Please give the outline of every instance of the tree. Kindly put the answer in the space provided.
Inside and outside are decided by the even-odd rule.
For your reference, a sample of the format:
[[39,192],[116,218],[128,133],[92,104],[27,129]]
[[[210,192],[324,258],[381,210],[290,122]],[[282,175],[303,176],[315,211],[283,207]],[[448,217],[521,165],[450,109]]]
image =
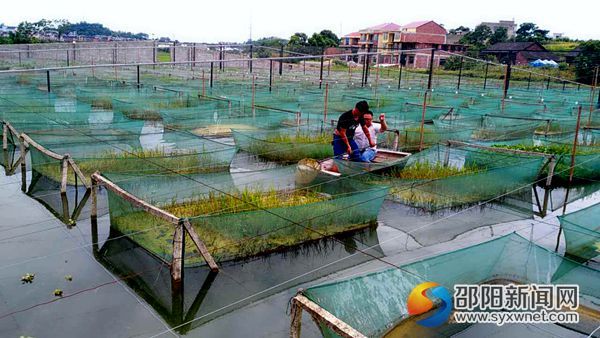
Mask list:
[[492,36],[492,31],[490,27],[486,25],[479,25],[472,31],[467,33],[461,38],[459,42],[463,44],[467,44],[471,45],[475,49],[479,50],[483,49],[487,45],[488,41]]
[[590,84],[594,84],[594,76],[596,67],[600,66],[600,40],[589,40],[579,45],[580,50],[580,54],[576,57],[575,62],[575,70],[578,83],[579,82]]
[[26,21],[20,23],[15,31],[9,33],[9,37],[12,43],[17,44],[21,44],[34,43],[38,40],[33,36],[39,31],[37,23],[31,23]]
[[303,46],[307,45],[308,37],[305,33],[298,32],[293,35],[290,38],[288,45],[295,46]]
[[339,39],[336,34],[335,34],[329,30],[323,30],[319,33],[314,33],[308,40],[308,45],[316,47],[326,48],[327,47],[335,47],[339,46]]
[[[259,47],[254,49],[255,57],[262,58],[266,58],[279,55],[278,51],[282,46],[287,44],[288,40],[276,37],[266,37],[256,40],[252,41],[248,41],[249,44],[253,44],[254,46]],[[268,47],[270,48],[260,48],[260,46]]]
[[526,22],[521,24],[516,32],[516,41],[525,42],[540,42],[549,40],[548,34],[550,30],[543,30],[539,28],[536,24],[530,22]]
[[488,41],[490,45],[491,45],[502,42],[506,42],[508,39],[507,29],[504,27],[498,27],[494,32]]

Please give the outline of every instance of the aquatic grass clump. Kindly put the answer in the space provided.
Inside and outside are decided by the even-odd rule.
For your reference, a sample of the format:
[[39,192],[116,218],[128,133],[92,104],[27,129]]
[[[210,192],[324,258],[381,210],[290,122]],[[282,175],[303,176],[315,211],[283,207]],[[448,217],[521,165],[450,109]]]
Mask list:
[[485,167],[469,164],[460,167],[451,165],[445,165],[442,163],[437,162],[433,163],[427,160],[415,162],[401,169],[392,168],[390,172],[384,175],[392,178],[419,180],[438,179],[452,176],[472,174],[485,171]]
[[[553,186],[563,186],[567,184],[569,180],[571,162],[572,144],[552,143],[544,145],[530,145],[524,144],[508,145],[496,144],[492,147],[535,152],[557,155],[557,162],[554,171],[554,178],[552,182]],[[600,148],[596,145],[582,145],[577,148],[575,155],[575,166],[573,172],[573,181],[583,183],[589,183],[589,179],[596,179],[600,178]],[[540,177],[548,175],[548,167],[547,165],[541,173],[540,171]]]
[[[78,167],[87,178],[96,171],[103,172],[137,172],[150,174],[163,171],[166,169],[181,174],[206,173],[220,171],[228,168],[230,163],[220,158],[221,151],[190,150],[168,150],[161,147],[151,149],[134,148],[126,152],[121,152],[114,150],[107,150],[93,157],[83,158],[75,158]],[[44,156],[39,160],[33,160],[33,169],[41,174],[58,182],[61,182],[61,161],[49,159],[42,154],[33,156]],[[70,169],[67,178],[67,184],[74,185],[76,181],[75,176]]]
[[[379,209],[387,192],[388,187],[375,187],[370,190],[338,195],[330,195],[317,188],[279,191],[272,189],[266,191],[256,188],[252,188],[239,191],[232,191],[231,195],[220,193],[207,194],[193,197],[183,201],[171,200],[157,206],[179,217],[188,217],[190,221],[214,258],[218,261],[244,258],[275,251],[332,235],[360,229],[374,224]],[[134,208],[119,197],[109,191],[109,198],[112,227],[131,238],[147,250],[169,262],[172,258],[173,224],[168,224],[143,211]],[[190,240],[186,240],[186,265],[196,265],[205,263]],[[360,202],[364,202],[359,209],[350,207]]]
[[263,209],[283,207],[289,207],[322,201],[329,198],[325,195],[308,190],[280,191],[272,189],[265,192],[253,190],[247,188],[242,191],[229,194],[211,192],[207,195],[191,199],[182,203],[173,203],[169,205],[163,206],[163,209],[173,214],[183,217],[192,217],[198,215],[211,215],[225,213],[249,211]]
[[332,137],[330,132],[317,132],[312,133],[307,131],[294,132],[287,134],[282,132],[254,133],[250,131],[233,130],[233,135],[237,146],[246,151],[268,160],[285,163],[294,163],[304,158],[308,158],[321,159],[333,156],[333,150],[331,145]]

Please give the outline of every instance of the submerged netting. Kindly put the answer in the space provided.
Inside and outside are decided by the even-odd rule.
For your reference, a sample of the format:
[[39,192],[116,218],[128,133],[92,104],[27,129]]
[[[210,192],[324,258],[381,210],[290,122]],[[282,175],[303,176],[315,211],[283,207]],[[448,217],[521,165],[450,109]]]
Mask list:
[[[302,173],[296,174],[296,166],[275,169],[232,173],[223,173],[181,176],[166,173],[158,175],[121,175],[107,174],[110,179],[129,192],[179,217],[188,218],[214,258],[221,261],[241,258],[274,251],[332,235],[364,228],[376,221],[379,210],[388,190],[386,186],[372,186],[354,180],[324,177],[317,179],[304,180]],[[173,234],[162,232],[147,225],[153,223],[145,219],[150,216],[143,212],[133,212],[126,206],[130,203],[111,193],[109,200],[112,227],[127,235],[147,250],[158,256],[168,260],[172,249],[161,245]],[[202,258],[194,254],[192,242],[188,242],[185,247],[190,254],[186,264],[195,265],[204,263]]]
[[[302,294],[355,329],[370,337],[381,337],[392,329],[409,335],[411,331],[403,331],[403,326],[410,324],[406,301],[413,288],[422,282],[435,282],[452,291],[455,284],[478,284],[490,282],[502,282],[548,284],[579,284],[580,297],[592,297],[597,302],[600,297],[600,272],[577,263],[547,250],[513,233],[484,243],[401,266],[400,269],[390,269],[346,280],[311,287],[303,291]],[[420,328],[422,335],[435,334],[448,336],[463,330],[466,326],[447,324],[435,329]],[[325,326],[321,326],[321,331],[325,337],[336,337],[335,333]],[[557,276],[559,268],[565,264],[569,265],[570,269],[568,273]],[[577,328],[589,334],[595,327]],[[420,329],[413,325],[413,329]]]
[[[364,178],[368,181],[387,185],[391,187],[389,198],[407,205],[431,211],[452,207],[466,206],[507,194],[516,193],[522,189],[530,190],[537,176],[545,158],[484,150],[466,146],[454,146],[436,145],[426,150],[410,156],[403,167],[393,168],[388,172],[377,175],[370,175]],[[346,165],[351,166],[355,165],[353,162],[340,162],[340,166]]]
[[596,204],[586,208],[563,216],[559,216],[560,223],[564,231],[566,242],[566,253],[577,260],[582,260],[586,261],[600,255],[600,204]]

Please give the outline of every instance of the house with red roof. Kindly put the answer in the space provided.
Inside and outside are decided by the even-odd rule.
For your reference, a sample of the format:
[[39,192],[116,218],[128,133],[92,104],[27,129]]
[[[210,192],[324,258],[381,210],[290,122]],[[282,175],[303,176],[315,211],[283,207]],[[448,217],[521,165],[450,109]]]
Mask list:
[[[404,25],[399,25],[395,23],[385,23],[360,30],[343,37],[341,48],[357,48],[359,54],[369,52],[379,52],[379,58],[372,58],[374,63],[383,64],[397,64],[401,62],[408,67],[423,68],[428,67],[432,48],[458,53],[466,51],[466,46],[458,44],[447,44],[447,32],[445,28],[432,20],[411,22]],[[446,53],[437,53],[433,63],[437,66],[441,65],[450,56]],[[357,42],[356,35],[360,35]],[[359,61],[363,60],[361,56]]]

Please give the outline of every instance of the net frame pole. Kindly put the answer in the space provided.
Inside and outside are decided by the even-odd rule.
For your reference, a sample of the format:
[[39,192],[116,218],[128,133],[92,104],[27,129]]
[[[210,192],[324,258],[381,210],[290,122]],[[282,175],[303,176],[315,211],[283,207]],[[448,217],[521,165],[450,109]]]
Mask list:
[[[283,65],[283,60],[281,59],[279,61],[279,74],[281,77],[282,73]],[[281,45],[279,54],[280,58],[284,58],[283,57],[284,53],[284,47],[285,46]]]
[[51,91],[51,83],[50,72],[48,69],[46,72],[47,92],[50,93]]
[[429,90],[433,87],[432,86],[433,69],[435,54],[435,49],[434,47],[431,51],[428,76],[427,90]]
[[335,333],[344,338],[366,338],[366,336],[329,312],[303,295],[299,293],[291,300],[292,310],[292,317],[290,331],[290,337],[295,338],[300,338],[301,316],[302,311],[306,311],[319,324],[323,324],[335,332]]
[[250,45],[250,49],[249,56],[250,54],[249,67],[249,72],[252,73],[253,71],[253,45]]
[[464,59],[465,58],[461,56],[460,60],[459,71],[458,77],[456,91],[460,90],[460,89],[462,74]]
[[323,119],[324,123],[327,123],[328,102],[329,87],[329,85],[328,81],[325,85],[324,105],[324,110]]
[[214,66],[214,62],[210,62],[210,80],[209,82],[210,88],[213,88],[213,80]]
[[273,59],[269,60],[269,92],[272,92],[272,88],[273,68]]
[[[578,138],[580,126],[582,107],[580,104],[578,108],[578,113],[575,132],[571,154],[571,157],[569,173],[569,178],[562,211],[562,215],[565,215],[568,199],[573,177],[575,164],[575,155],[577,150]],[[562,225],[560,225],[556,243],[555,252],[557,252],[560,242],[560,237],[562,233]]]
[[483,89],[485,90],[487,86],[488,73],[489,65],[490,65],[489,61],[487,61],[485,67],[484,80]]
[[319,84],[319,89],[323,88],[322,87],[323,77],[324,57],[323,55],[323,51],[322,49],[322,54],[320,58],[320,67]]
[[399,62],[399,67],[398,84],[398,90],[402,89],[401,88],[402,74],[403,67],[402,58],[402,51],[401,51],[398,58]]

